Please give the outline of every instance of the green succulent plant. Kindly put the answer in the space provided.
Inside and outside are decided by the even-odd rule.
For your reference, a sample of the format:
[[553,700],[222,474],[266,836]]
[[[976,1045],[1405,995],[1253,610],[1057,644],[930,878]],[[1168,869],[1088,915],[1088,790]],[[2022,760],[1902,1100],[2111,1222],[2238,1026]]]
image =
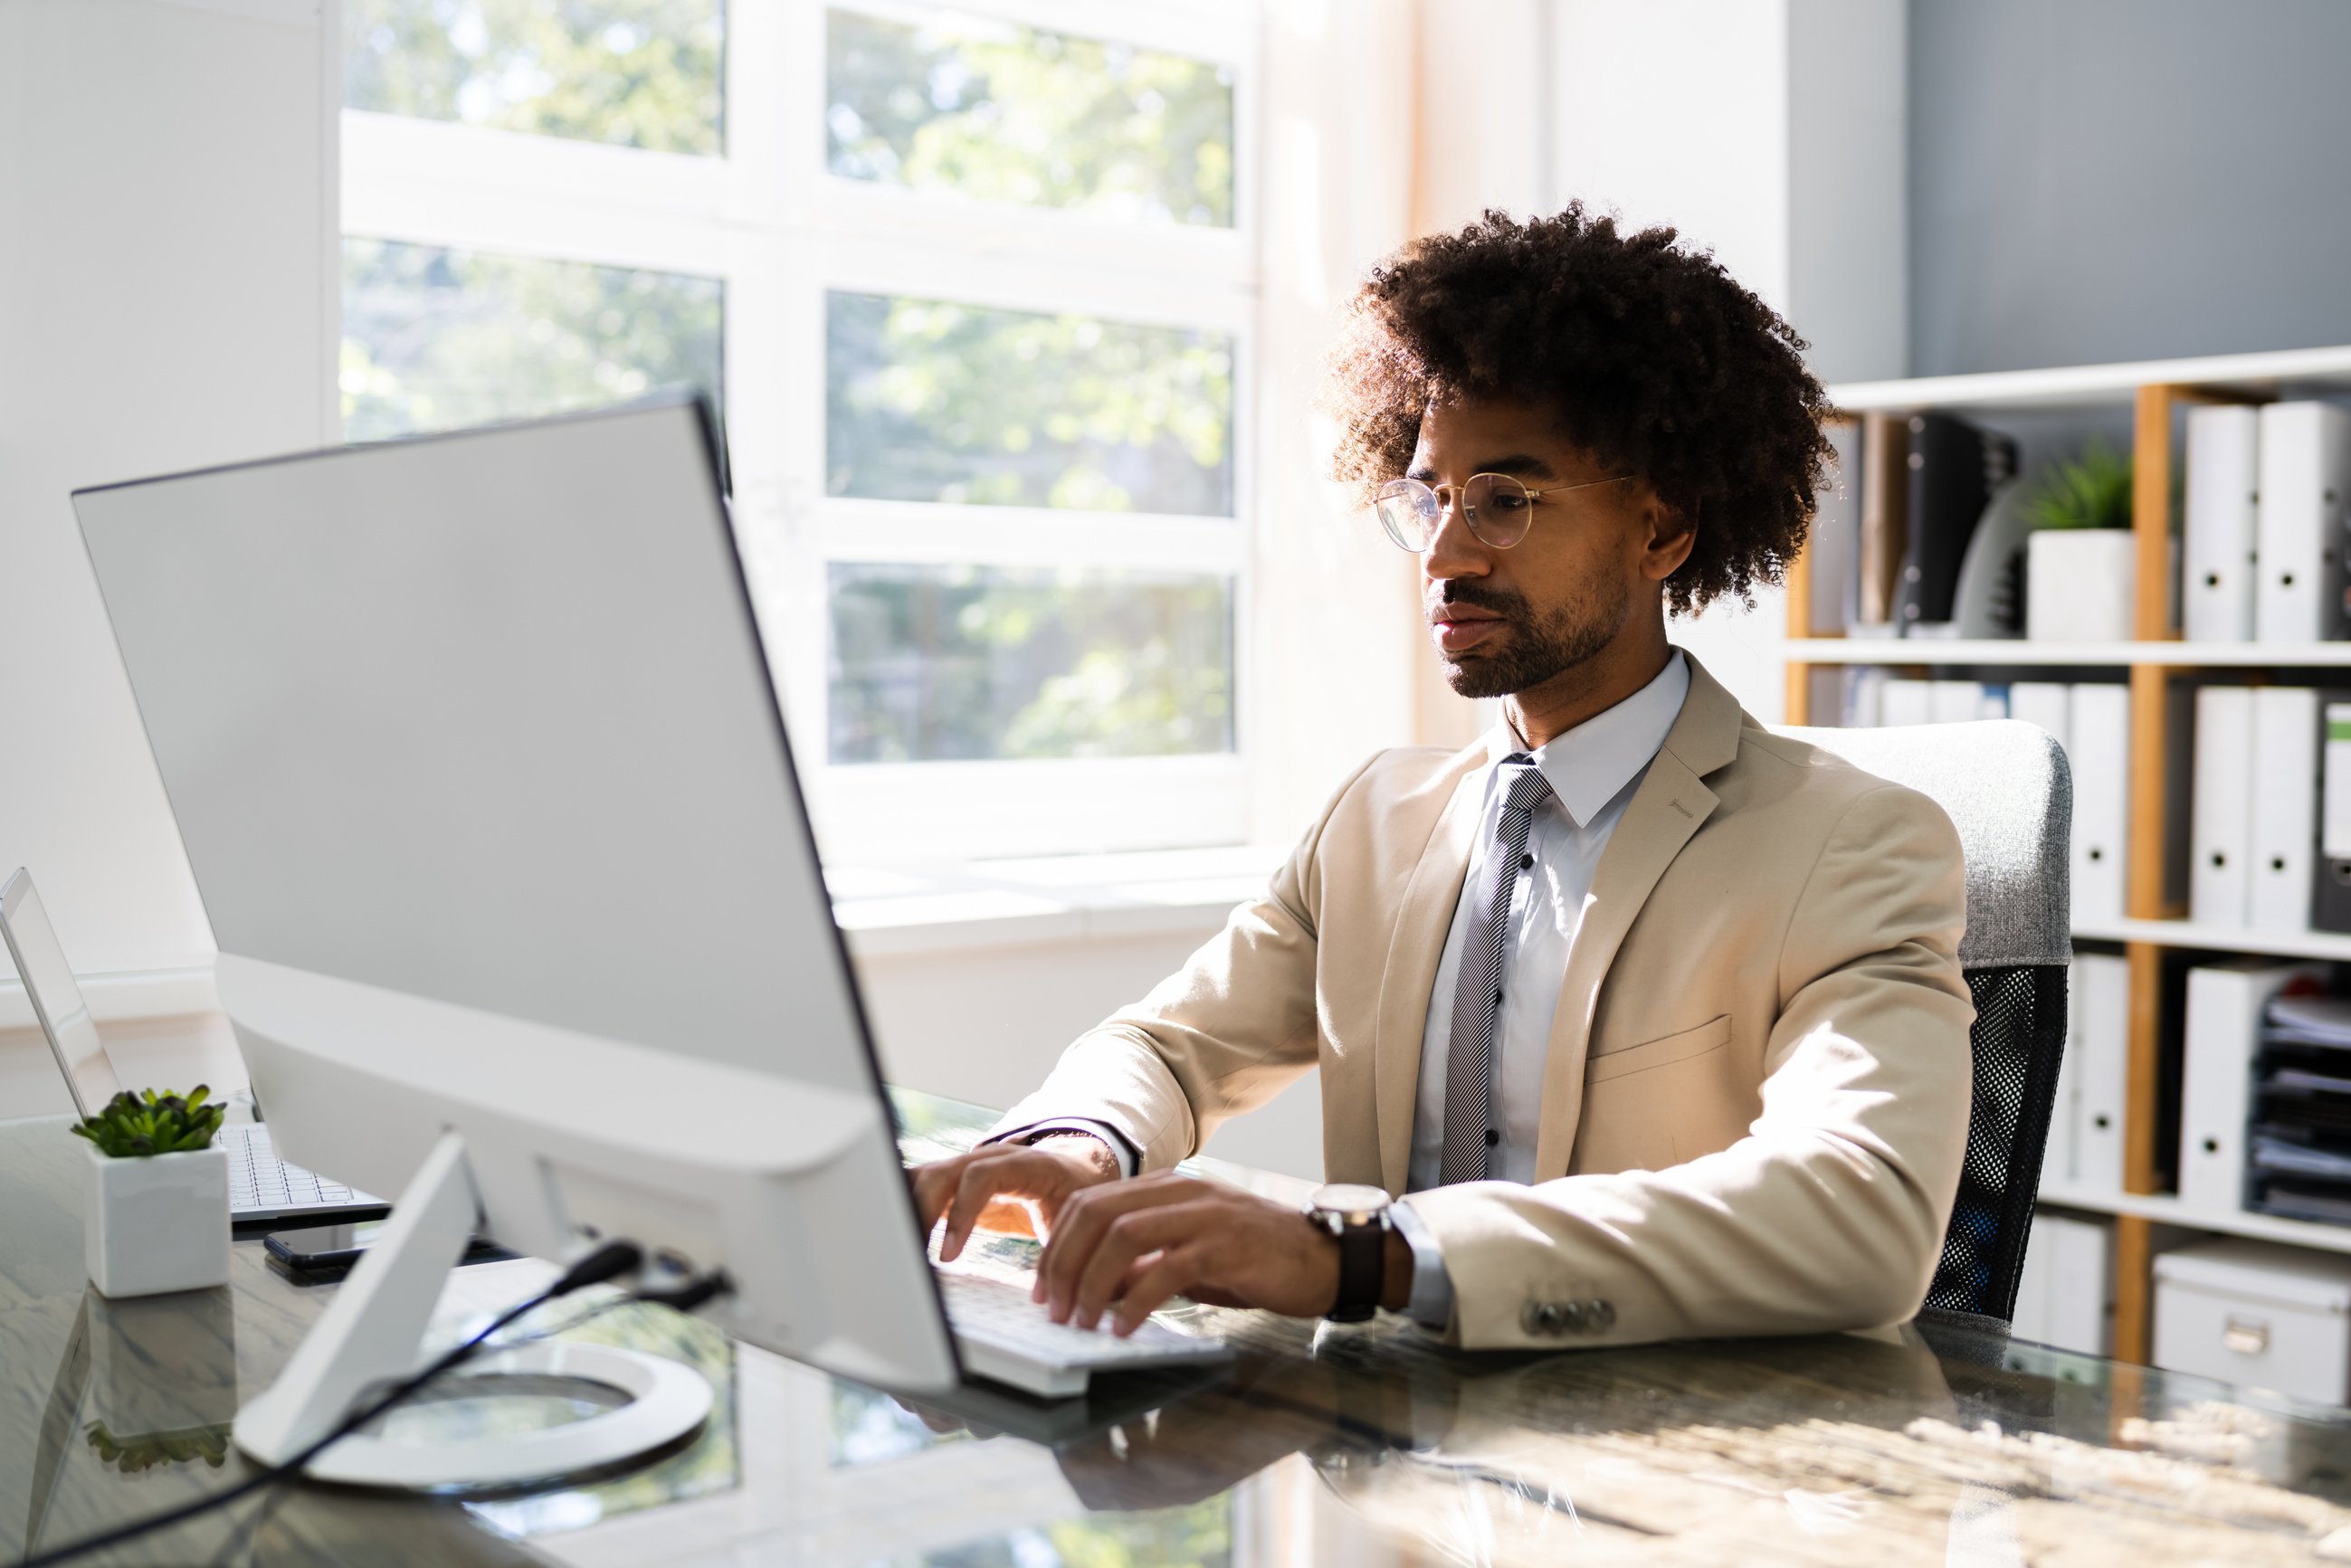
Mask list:
[[210,1088],[201,1083],[184,1096],[170,1092],[118,1092],[97,1114],[77,1123],[70,1131],[94,1144],[102,1153],[114,1157],[136,1157],[206,1149],[225,1118],[223,1106],[206,1103]]
[[103,1464],[133,1475],[152,1469],[200,1458],[212,1469],[225,1467],[232,1427],[227,1425],[206,1426],[174,1431],[125,1437],[112,1434],[102,1420],[90,1422],[85,1429],[86,1440]]
[[2127,528],[2132,523],[2133,463],[2128,453],[2117,454],[2104,439],[2094,438],[2085,444],[2078,459],[2055,463],[2022,508],[2024,521],[2033,529]]

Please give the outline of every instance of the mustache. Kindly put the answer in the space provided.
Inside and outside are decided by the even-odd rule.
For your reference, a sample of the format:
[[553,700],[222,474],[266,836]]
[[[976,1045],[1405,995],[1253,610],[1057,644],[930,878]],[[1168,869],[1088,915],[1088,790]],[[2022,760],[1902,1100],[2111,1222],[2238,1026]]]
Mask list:
[[1470,583],[1456,582],[1448,584],[1443,595],[1426,600],[1427,611],[1432,620],[1447,619],[1447,612],[1465,607],[1478,609],[1505,616],[1521,613],[1526,607],[1523,596],[1516,592]]

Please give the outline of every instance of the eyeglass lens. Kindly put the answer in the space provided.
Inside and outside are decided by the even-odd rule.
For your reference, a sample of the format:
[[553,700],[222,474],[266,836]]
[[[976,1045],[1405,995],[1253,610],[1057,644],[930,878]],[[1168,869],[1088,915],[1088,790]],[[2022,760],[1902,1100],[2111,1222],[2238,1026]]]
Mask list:
[[[1521,541],[1527,533],[1531,516],[1531,500],[1522,484],[1509,476],[1483,473],[1473,476],[1459,494],[1464,517],[1473,535],[1490,547],[1505,549]],[[1444,509],[1453,486],[1443,486],[1446,495],[1416,479],[1396,479],[1383,486],[1375,506],[1384,530],[1400,547],[1417,552],[1427,549],[1441,528]]]

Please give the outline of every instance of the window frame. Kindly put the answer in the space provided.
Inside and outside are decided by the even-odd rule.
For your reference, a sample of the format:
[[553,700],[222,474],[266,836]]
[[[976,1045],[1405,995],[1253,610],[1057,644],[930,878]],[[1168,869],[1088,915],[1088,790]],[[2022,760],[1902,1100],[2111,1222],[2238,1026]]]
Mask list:
[[[790,107],[826,102],[825,0],[728,0],[722,152],[668,153],[355,110],[341,113],[344,235],[715,277],[725,286],[723,359],[737,537],[814,818],[830,854],[869,863],[1236,843],[1247,839],[1250,763],[1259,321],[1258,0],[980,0],[953,5],[846,0],[838,8],[899,19],[958,13],[1186,54],[1231,70],[1236,159],[1232,226],[1140,225],[1077,209],[1033,208],[833,176],[822,116]],[[834,288],[1214,330],[1232,342],[1231,517],[860,500],[825,495],[825,308]],[[1231,582],[1232,751],[1176,757],[833,765],[828,757],[826,573],[834,560],[1151,569],[1223,577]]]

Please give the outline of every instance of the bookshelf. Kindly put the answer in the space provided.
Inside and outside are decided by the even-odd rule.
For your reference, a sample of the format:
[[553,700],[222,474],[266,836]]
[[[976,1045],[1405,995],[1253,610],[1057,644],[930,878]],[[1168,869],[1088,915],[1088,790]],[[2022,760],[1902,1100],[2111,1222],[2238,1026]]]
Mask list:
[[2166,828],[2186,815],[2189,802],[2166,799],[2169,682],[2203,669],[2276,671],[2351,668],[2351,643],[2186,643],[2171,616],[2172,486],[2179,458],[2174,425],[2189,405],[2351,394],[2351,346],[2288,351],[1846,384],[1827,389],[1839,414],[1942,410],[1997,424],[2002,413],[2066,410],[2129,410],[2132,428],[2137,591],[2134,640],[2109,643],[1816,636],[1809,622],[1809,556],[1791,563],[1787,599],[1787,722],[1811,723],[1811,672],[1818,666],[1996,666],[2015,669],[2116,668],[2127,671],[2131,727],[2125,920],[2109,926],[2076,929],[2076,937],[2120,943],[2128,966],[2130,1005],[2125,1106],[2125,1181],[2120,1195],[2044,1189],[2043,1203],[2110,1215],[2115,1218],[2115,1355],[2143,1363],[2150,1354],[2152,1238],[2158,1224],[2351,1253],[2351,1229],[2248,1214],[2189,1208],[2158,1188],[2157,1132],[2163,957],[2168,950],[2230,951],[2351,961],[2351,936],[2305,932],[2266,932],[2199,925],[2163,899]]
[[2115,667],[2147,664],[2177,668],[2287,669],[2351,668],[2351,642],[2289,643],[2191,643],[2178,642],[2069,643],[1919,638],[1806,638],[1788,641],[1788,658],[1807,665],[2001,666],[2032,668],[2073,667]]

